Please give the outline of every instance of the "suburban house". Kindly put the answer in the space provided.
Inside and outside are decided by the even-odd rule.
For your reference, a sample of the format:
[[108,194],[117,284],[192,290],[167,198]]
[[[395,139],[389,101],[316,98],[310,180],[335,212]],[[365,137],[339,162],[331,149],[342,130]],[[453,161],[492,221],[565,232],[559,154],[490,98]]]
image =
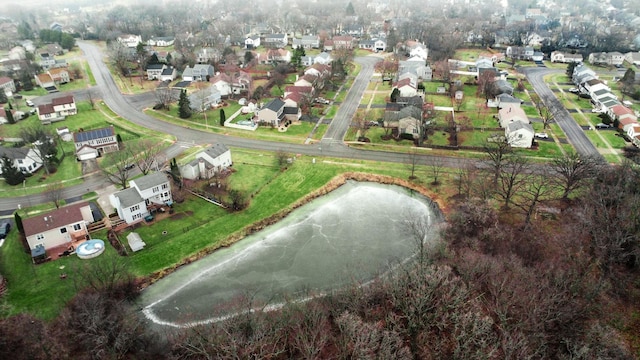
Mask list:
[[68,83],[71,79],[68,69],[65,67],[59,67],[55,68],[50,68],[47,72],[50,76],[53,81],[56,85]]
[[304,74],[309,74],[314,76],[323,77],[330,76],[331,74],[331,67],[327,65],[319,64],[314,64],[305,69]]
[[588,93],[593,97],[593,94],[598,91],[601,90],[611,91],[611,89],[602,81],[598,79],[592,79],[582,83],[581,87],[585,90],[584,91]]
[[173,37],[152,37],[148,40],[147,45],[151,46],[162,47],[168,47],[173,45],[175,40]]
[[569,63],[572,62],[579,63],[583,61],[583,57],[582,54],[577,53],[575,54],[567,53],[560,51],[553,51],[551,54],[550,58],[551,62]]
[[51,76],[47,73],[41,73],[43,74],[38,74],[34,75],[37,85],[38,85],[44,89],[51,93],[53,92],[57,92],[58,91],[55,85],[55,83]]
[[396,88],[400,91],[400,96],[405,97],[409,97],[417,95],[417,83],[415,78],[407,77],[397,81],[393,86],[394,90]]
[[418,57],[415,57],[405,61],[399,61],[398,66],[398,73],[406,73],[406,72],[414,74],[420,79],[427,81],[431,81],[433,74],[431,67],[427,65],[425,61]]
[[579,64],[575,66],[572,76],[572,81],[575,85],[580,86],[585,82],[592,79],[597,79],[597,76],[595,72],[584,64]]
[[32,257],[46,256],[46,251],[63,245],[70,246],[72,243],[89,239],[89,234],[87,225],[95,221],[90,205],[87,201],[74,204],[62,207],[47,213],[28,218],[22,220],[25,238],[30,249]]
[[319,36],[315,35],[305,35],[300,38],[294,38],[292,41],[292,46],[294,49],[300,47],[305,49],[309,49],[314,48],[316,49],[320,47],[320,41]]
[[510,106],[498,110],[498,119],[501,127],[506,128],[510,123],[517,122],[529,123],[529,120],[525,112],[522,108],[518,107],[514,107]]
[[310,87],[314,87],[318,78],[319,77],[310,74],[306,74],[301,77],[297,77],[299,78],[294,82],[294,86]]
[[333,44],[333,49],[353,49],[355,39],[351,36],[335,36],[332,38]]
[[262,123],[268,124],[274,126],[279,126],[281,122],[285,119],[285,114],[284,112],[285,104],[280,98],[276,98],[272,100],[259,110],[257,111],[258,121]]
[[300,65],[305,66],[309,66],[314,64],[314,58],[311,56],[301,56],[300,59]]
[[214,67],[209,64],[195,64],[194,67],[187,66],[184,71],[182,75],[182,81],[208,81],[214,74]]
[[640,147],[640,124],[636,124],[630,127],[629,127],[626,133],[629,138],[636,147]]
[[625,61],[626,61],[631,64],[638,66],[640,66],[640,52],[629,52],[625,54]]
[[138,44],[143,42],[141,36],[139,35],[128,34],[124,34],[117,37],[117,41],[122,44],[130,48],[136,48]]
[[603,52],[597,52],[589,54],[588,60],[590,64],[608,65],[615,66],[622,65],[625,60],[625,56],[621,53],[617,52],[609,52],[611,53]]
[[513,95],[514,88],[513,87],[509,81],[503,79],[502,79],[495,80],[494,85],[495,89],[498,94],[504,94]]
[[[6,157],[13,162],[13,165],[19,170],[26,173],[33,173],[39,169],[42,165],[42,161],[36,149],[23,147],[21,148],[6,147],[2,146],[0,149],[0,159]],[[0,174],[2,174],[2,167],[0,162]]]
[[47,52],[43,52],[39,54],[39,59],[38,63],[44,70],[49,69],[49,68],[54,66],[56,63],[55,57]]
[[490,102],[488,106],[491,107],[496,107],[500,109],[511,106],[516,107],[520,107],[522,103],[522,100],[509,94],[503,93],[496,96],[492,103]]
[[177,72],[175,68],[171,66],[166,66],[162,71],[160,75],[160,80],[164,82],[167,81],[172,81],[176,79],[177,77]]
[[328,52],[332,51],[334,48],[334,43],[332,39],[325,39],[323,43],[323,51]]
[[372,40],[361,40],[358,44],[358,48],[372,51],[377,52],[384,52],[386,49],[386,41],[385,41],[381,39],[374,39]]
[[[637,123],[637,117],[632,109],[630,109],[621,104],[617,104],[609,109],[609,114],[612,119],[620,121],[619,122],[622,126],[619,127],[623,128],[627,125],[631,123]],[[626,125],[622,125],[623,121]],[[624,129],[625,131],[628,129]]]
[[67,95],[62,97],[54,98],[51,103],[38,105],[37,112],[39,118],[43,124],[49,124],[52,122],[64,120],[66,116],[77,114],[76,104],[72,95]]
[[212,85],[208,85],[207,87],[198,90],[194,92],[189,95],[190,106],[193,111],[197,112],[201,112],[211,108],[211,107],[220,103],[221,101],[221,93],[216,87]]
[[261,43],[260,37],[258,36],[250,36],[246,38],[244,42],[244,45],[246,49],[254,49],[259,47]]
[[147,77],[148,80],[157,80],[161,78],[162,73],[166,67],[166,65],[162,64],[149,64],[146,69]]
[[534,131],[532,126],[528,123],[519,121],[508,123],[505,129],[505,136],[509,145],[513,147],[524,148],[528,148],[532,146],[534,135]]
[[258,62],[262,64],[279,63],[290,63],[291,59],[291,53],[289,50],[281,49],[269,49],[266,53],[262,53],[258,55]]
[[171,205],[173,203],[171,189],[170,181],[166,174],[160,172],[156,172],[131,181],[129,183],[131,187],[110,195],[109,199],[111,204],[117,212],[119,217],[128,224],[140,221],[145,217],[150,214],[151,209],[155,206]]
[[251,75],[247,73],[242,71],[238,71],[230,74],[219,73],[208,81],[213,84],[211,85],[215,86],[222,96],[228,96],[232,94],[240,94],[241,92],[250,90],[252,85],[252,79]]
[[329,65],[333,60],[328,52],[322,52],[314,57],[314,64],[318,64]]
[[92,159],[99,157],[103,154],[119,150],[119,146],[113,125],[107,127],[84,131],[77,131],[73,133],[73,138],[75,146],[77,159],[81,161]]
[[221,58],[221,53],[218,49],[212,48],[203,48],[198,51],[198,52],[196,56],[196,61],[199,63],[208,63],[212,61],[219,61]]
[[407,40],[404,44],[404,48],[408,57],[418,57],[423,60],[426,61],[428,57],[428,48],[423,43],[413,40]]
[[211,179],[215,174],[233,165],[232,164],[231,152],[223,143],[217,143],[196,154],[196,159],[181,167],[181,173],[184,178],[193,180],[198,179]]
[[11,94],[16,91],[15,83],[14,80],[8,77],[0,77],[0,91],[2,91],[7,94]]
[[283,48],[287,46],[288,44],[288,38],[287,34],[283,33],[276,33],[274,34],[268,34],[264,36],[264,38],[263,45],[267,47],[276,48]]
[[398,120],[398,126],[397,126],[399,134],[411,134],[416,140],[420,135],[422,124],[421,119],[411,116],[407,116]]

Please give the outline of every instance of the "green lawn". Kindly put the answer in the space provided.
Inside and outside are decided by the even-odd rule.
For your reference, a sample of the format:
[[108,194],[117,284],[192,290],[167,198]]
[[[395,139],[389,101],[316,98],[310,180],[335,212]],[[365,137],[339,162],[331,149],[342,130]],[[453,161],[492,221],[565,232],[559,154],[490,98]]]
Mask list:
[[472,146],[481,147],[486,145],[489,138],[497,136],[504,135],[504,131],[465,131],[458,134],[458,139],[459,145],[468,146]]
[[386,104],[390,95],[391,94],[383,93],[376,93],[373,98],[373,100],[372,104],[378,105],[382,105]]
[[331,106],[330,106],[326,114],[325,113],[325,118],[329,119],[333,119],[334,118],[337,111],[338,107],[334,105],[333,105]]

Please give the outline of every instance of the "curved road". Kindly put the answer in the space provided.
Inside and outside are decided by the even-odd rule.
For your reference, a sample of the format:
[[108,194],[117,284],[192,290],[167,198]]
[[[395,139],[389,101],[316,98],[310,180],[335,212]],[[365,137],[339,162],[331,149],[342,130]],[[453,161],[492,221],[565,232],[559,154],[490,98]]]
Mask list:
[[[99,48],[91,44],[79,41],[77,44],[84,53],[96,80],[97,86],[91,89],[98,96],[118,115],[138,125],[157,131],[174,135],[178,141],[167,150],[167,159],[177,155],[185,148],[194,144],[200,145],[221,142],[228,146],[269,151],[281,151],[316,156],[325,156],[399,163],[411,163],[413,155],[408,154],[354,149],[347,146],[342,141],[349,127],[373,73],[375,63],[381,60],[376,57],[360,57],[355,59],[362,67],[344,101],[339,108],[322,141],[314,145],[301,145],[241,138],[205,132],[157,120],[141,111],[152,98],[152,93],[125,96],[120,92],[103,60],[103,55]],[[77,198],[88,192],[103,188],[110,183],[97,173],[85,178],[85,183],[63,189],[62,197],[66,199]],[[45,194],[32,195],[10,198],[3,198],[0,204],[0,213],[8,215],[20,206],[30,206],[50,201]],[[443,167],[459,167],[470,160],[451,157],[438,157]],[[431,164],[436,156],[418,155],[417,163],[421,165]],[[80,90],[73,93],[81,99],[87,97],[87,90]]]
[[544,81],[544,76],[554,73],[563,72],[560,70],[556,70],[537,67],[525,67],[520,69],[525,75],[542,101],[550,110],[553,115],[555,121],[561,128],[566,135],[569,141],[580,155],[594,157],[605,161],[602,156],[584,133],[584,131],[566,109],[547,85]]

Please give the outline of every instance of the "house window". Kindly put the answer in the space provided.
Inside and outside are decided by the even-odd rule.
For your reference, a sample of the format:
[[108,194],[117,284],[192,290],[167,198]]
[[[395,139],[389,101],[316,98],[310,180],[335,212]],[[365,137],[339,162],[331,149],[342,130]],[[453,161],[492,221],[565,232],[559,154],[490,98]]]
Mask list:
[[74,224],[73,227],[75,231],[77,231],[81,230],[82,226],[79,224]]
[[152,189],[153,193],[159,192],[159,187],[155,187]]
[[168,184],[163,184],[162,187],[162,189],[167,189],[168,188]]
[[36,236],[36,240],[44,240],[44,234],[37,234]]
[[23,164],[23,160],[19,159],[18,162],[18,164]]
[[132,212],[136,211],[140,209],[140,205],[134,205],[136,206],[132,206],[130,209],[130,212]]
[[164,197],[166,198],[169,197],[168,192],[165,192],[163,196]]
[[60,229],[60,233],[63,234],[67,233],[67,228],[65,227],[61,228]]
[[138,219],[142,217],[142,214],[140,213],[135,213],[137,214],[133,214],[132,219],[134,220]]

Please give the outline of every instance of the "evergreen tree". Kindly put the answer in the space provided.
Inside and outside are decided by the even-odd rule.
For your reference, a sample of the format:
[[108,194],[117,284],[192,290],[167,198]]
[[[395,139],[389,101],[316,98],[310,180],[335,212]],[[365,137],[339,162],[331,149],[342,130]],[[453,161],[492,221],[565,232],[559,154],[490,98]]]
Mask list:
[[32,81],[32,77],[27,71],[23,71],[20,76],[20,80],[22,88],[25,91],[29,91],[33,90],[34,87]]
[[185,119],[190,118],[192,114],[189,98],[188,98],[186,90],[182,90],[180,94],[178,105],[179,107],[178,112],[179,110],[179,117]]
[[244,55],[244,64],[247,65],[253,61],[254,57],[253,53],[250,51],[246,51]]
[[11,106],[8,107],[10,108],[5,108],[5,113],[7,121],[10,124],[15,124],[15,118],[14,120],[13,114],[11,110]]
[[21,183],[25,180],[25,175],[15,167],[13,161],[6,156],[2,156],[2,175],[4,178],[6,183],[10,185],[17,185]]
[[621,87],[622,92],[626,94],[630,94],[634,92],[635,80],[635,72],[632,68],[628,68],[625,73],[623,77],[620,80]]
[[394,88],[390,96],[390,100],[393,104],[394,103],[397,101],[397,98],[400,94],[400,92],[398,88]]
[[60,45],[63,49],[70,50],[75,46],[75,40],[72,35],[64,33],[65,34],[61,34],[60,42]]
[[220,109],[220,126],[224,127],[224,124],[226,120],[226,115],[224,109]]
[[24,234],[24,230],[21,216],[19,215],[17,211],[14,214],[14,220],[16,227],[20,233]]
[[573,72],[577,64],[574,62],[569,62],[568,66],[567,67],[566,74],[570,79],[573,75]]
[[353,16],[355,15],[355,11],[352,3],[350,2],[349,2],[346,8],[346,15],[349,16]]
[[291,64],[295,67],[297,68],[301,66],[301,58],[305,56],[306,56],[306,52],[302,46],[298,46],[300,47],[295,48],[291,59]]

